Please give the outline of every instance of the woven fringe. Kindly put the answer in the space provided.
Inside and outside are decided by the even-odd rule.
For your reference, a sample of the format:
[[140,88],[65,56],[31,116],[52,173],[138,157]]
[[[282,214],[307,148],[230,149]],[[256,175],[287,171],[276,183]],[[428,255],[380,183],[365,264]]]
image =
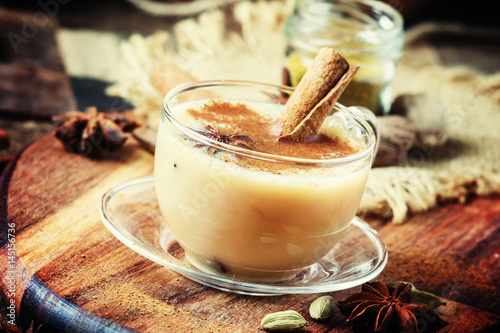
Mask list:
[[[482,74],[470,67],[445,67],[434,64],[418,65],[418,43],[413,45],[406,44],[405,53],[400,62],[395,80],[395,94],[427,92],[435,95],[447,107],[449,140],[445,147],[431,151],[425,150],[416,150],[411,153],[404,165],[372,169],[358,213],[362,215],[374,215],[390,219],[397,224],[403,222],[409,215],[431,209],[441,202],[452,200],[463,202],[471,195],[488,195],[500,193],[500,132],[497,127],[500,122],[500,72],[489,75]],[[173,62],[199,80],[212,79],[236,79],[280,83],[282,63],[285,45],[284,34],[284,23],[291,10],[291,1],[249,2],[244,1],[234,6],[234,20],[240,29],[227,30],[225,13],[216,10],[202,14],[196,19],[188,19],[177,24],[173,33],[161,32],[146,37],[135,35],[122,45],[119,79],[108,90],[108,94],[128,98],[137,107],[136,112],[157,119],[163,96],[151,83],[150,73],[157,64],[166,61]],[[410,42],[437,27],[430,25],[414,28],[407,35]]]

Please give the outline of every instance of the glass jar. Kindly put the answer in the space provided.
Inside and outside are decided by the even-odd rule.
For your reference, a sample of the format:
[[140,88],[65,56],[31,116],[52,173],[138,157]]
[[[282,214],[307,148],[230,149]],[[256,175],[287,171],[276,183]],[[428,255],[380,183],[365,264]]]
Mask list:
[[339,103],[349,106],[354,105],[363,106],[371,110],[378,115],[388,113],[392,102],[392,83],[396,69],[396,64],[402,54],[404,40],[403,19],[399,12],[392,7],[380,1],[368,0],[297,0],[295,6],[293,14],[288,18],[285,31],[287,40],[286,56],[283,83],[295,87],[298,83],[313,60],[320,48],[325,47],[333,48],[346,58],[350,65],[358,65],[360,68],[352,81],[340,98]]

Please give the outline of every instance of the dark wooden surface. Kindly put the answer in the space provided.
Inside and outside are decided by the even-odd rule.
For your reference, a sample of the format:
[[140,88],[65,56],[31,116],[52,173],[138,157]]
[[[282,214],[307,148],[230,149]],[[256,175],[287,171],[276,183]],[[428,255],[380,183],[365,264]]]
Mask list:
[[[351,332],[350,327],[338,311],[327,323],[315,323],[307,315],[308,304],[319,295],[296,295],[269,297],[249,297],[213,290],[191,281],[142,257],[119,242],[102,224],[98,210],[100,198],[109,187],[123,180],[152,173],[153,156],[131,138],[121,151],[100,160],[69,154],[50,133],[53,127],[38,117],[36,108],[20,105],[29,112],[20,117],[2,115],[1,124],[12,133],[14,128],[25,130],[7,156],[11,162],[4,171],[0,183],[0,318],[0,327],[8,322],[9,301],[14,298],[16,324],[26,329],[33,323],[44,324],[47,331],[86,332],[109,332],[134,330],[140,332],[261,332],[258,327],[261,319],[266,313],[293,308],[302,313],[309,322],[304,332]],[[398,280],[413,282],[419,289],[429,291],[443,298],[448,304],[437,309],[441,317],[450,323],[442,332],[497,332],[500,324],[500,197],[473,198],[465,205],[452,203],[412,217],[402,226],[371,217],[368,222],[378,230],[389,250],[389,262],[377,280],[387,282]],[[88,26],[131,32],[132,26],[148,34],[150,28],[171,25],[171,20],[151,19],[118,20],[118,26],[102,19],[105,14],[86,20],[92,10],[72,3],[57,19],[67,25]],[[35,66],[50,74],[50,79],[66,83],[64,72],[50,57],[40,63],[33,52],[23,53],[22,59],[2,49],[0,61],[10,72],[21,64],[24,68]],[[65,90],[68,95],[56,96],[53,102],[60,112],[75,101],[72,90]],[[18,282],[12,299],[5,279],[14,271]],[[359,287],[331,294],[337,300],[341,300],[358,291]],[[18,255],[9,258],[8,247],[13,233]],[[114,7],[107,3],[101,9],[109,15]],[[129,6],[124,6],[127,17],[136,17]],[[22,10],[39,10],[27,4]],[[35,90],[32,96],[41,97]]]
[[75,107],[75,102],[63,62],[59,54],[55,34],[58,24],[56,20],[47,15],[37,20],[37,15],[0,8],[0,114],[15,116],[20,116],[47,119],[51,116],[63,113]]

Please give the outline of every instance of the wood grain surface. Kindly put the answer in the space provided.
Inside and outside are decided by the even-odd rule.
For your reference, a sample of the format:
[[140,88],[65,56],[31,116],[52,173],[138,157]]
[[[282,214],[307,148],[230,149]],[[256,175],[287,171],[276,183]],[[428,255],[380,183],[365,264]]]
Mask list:
[[[0,180],[0,327],[8,324],[11,300],[15,303],[14,322],[24,330],[42,324],[45,332],[260,332],[259,322],[266,313],[288,309],[298,310],[309,323],[301,332],[352,332],[350,327],[338,310],[328,322],[316,323],[307,314],[309,303],[319,295],[291,295],[267,297],[242,296],[205,287],[159,265],[132,251],[113,236],[102,223],[99,214],[99,203],[104,192],[117,183],[131,178],[153,174],[153,156],[131,137],[121,151],[98,160],[68,153],[51,134],[46,134],[23,149],[15,145],[16,155],[4,171]],[[475,198],[463,205],[453,203],[413,217],[404,224],[399,225],[369,217],[368,222],[376,228],[388,247],[389,257],[387,266],[376,280],[387,282],[402,280],[414,283],[419,289],[431,292],[443,298],[447,305],[437,308],[438,314],[450,324],[440,332],[500,332],[500,197],[488,198]],[[33,13],[21,13],[0,8],[0,88],[14,78],[26,78],[26,73],[35,77],[37,84],[53,83],[62,94],[55,95],[41,94],[32,83],[14,99],[0,99],[1,115],[21,115],[44,118],[65,111],[75,103],[54,39],[57,22],[51,19],[29,43],[22,43],[20,53],[10,52],[10,41],[4,37],[13,31],[22,37],[23,23],[41,9],[34,4]],[[116,0],[93,6],[71,2],[61,10],[58,20],[69,26],[150,33],[173,23],[161,18],[139,16],[128,7],[126,20],[122,14],[111,20],[116,7],[111,5],[122,1]],[[357,288],[331,293],[335,300],[342,300],[361,289]],[[52,130],[49,123],[38,127],[37,137]],[[18,132],[7,118],[4,129]],[[492,57],[480,62],[489,71]],[[6,280],[13,276],[15,280],[13,287]],[[13,242],[17,251],[9,251]],[[4,91],[13,88],[6,85]]]
[[[101,222],[99,214],[99,201],[108,188],[123,180],[153,174],[153,156],[132,139],[128,140],[123,150],[98,160],[68,153],[52,135],[47,135],[26,148],[5,170],[1,184],[7,207],[1,223],[2,250],[7,246],[5,223],[15,223],[15,242],[18,253],[17,272],[24,277],[16,295],[17,315],[25,329],[33,321],[45,323],[55,331],[85,332],[134,330],[140,332],[260,332],[259,322],[266,313],[293,308],[302,313],[309,322],[303,332],[351,332],[350,326],[338,311],[327,323],[315,323],[307,314],[308,305],[319,295],[293,295],[266,297],[244,296],[216,290],[200,285],[141,256],[118,241]],[[450,323],[441,332],[484,332],[497,330],[500,320],[499,290],[500,212],[500,198],[478,198],[466,205],[452,204],[415,217],[401,226],[374,219],[369,222],[377,229],[388,246],[389,262],[377,280],[385,282],[400,280],[412,282],[420,289],[432,292],[444,298],[448,305],[436,309],[441,317]],[[330,294],[338,301],[360,289],[355,288]],[[2,278],[7,273],[3,267]]]

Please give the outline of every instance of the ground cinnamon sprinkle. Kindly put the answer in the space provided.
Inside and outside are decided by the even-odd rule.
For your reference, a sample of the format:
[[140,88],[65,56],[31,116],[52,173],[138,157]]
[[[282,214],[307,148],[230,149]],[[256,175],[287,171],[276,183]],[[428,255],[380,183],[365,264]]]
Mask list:
[[240,103],[235,104],[228,102],[211,100],[198,109],[189,109],[188,112],[192,117],[210,126],[220,133],[227,135],[236,135],[249,137],[256,150],[262,152],[283,156],[310,159],[325,159],[343,157],[350,155],[359,151],[358,147],[354,147],[350,143],[343,139],[338,137],[332,137],[322,134],[312,135],[300,141],[279,140],[280,131],[278,127],[280,126],[280,120],[271,118],[251,109],[247,105]]

